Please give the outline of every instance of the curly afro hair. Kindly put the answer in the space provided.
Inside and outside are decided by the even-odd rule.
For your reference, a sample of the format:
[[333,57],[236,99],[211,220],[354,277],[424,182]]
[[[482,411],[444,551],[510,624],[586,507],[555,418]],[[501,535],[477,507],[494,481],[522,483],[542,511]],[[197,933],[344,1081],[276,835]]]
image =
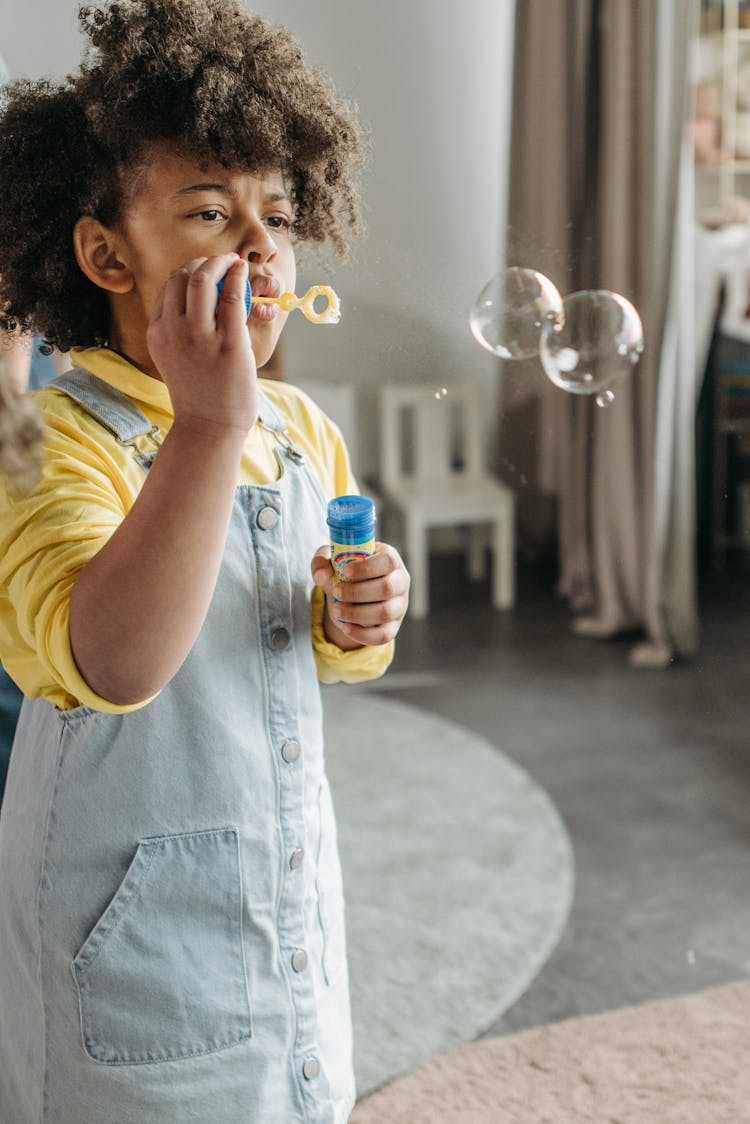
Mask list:
[[193,159],[253,173],[281,169],[293,202],[295,239],[319,244],[329,240],[343,258],[349,250],[349,236],[362,228],[357,188],[369,145],[354,105],[338,96],[326,76],[305,66],[301,49],[289,33],[242,11],[238,0],[119,0],[103,8],[83,7],[78,16],[91,45],[79,72],[60,84],[20,81],[5,87],[0,104],[0,166],[3,180],[0,213],[0,327],[44,334],[47,343],[66,351],[72,346],[102,345],[108,337],[109,311],[107,296],[80,272],[73,253],[72,230],[81,215],[91,215],[110,227],[121,219],[129,191],[153,143],[166,142]]

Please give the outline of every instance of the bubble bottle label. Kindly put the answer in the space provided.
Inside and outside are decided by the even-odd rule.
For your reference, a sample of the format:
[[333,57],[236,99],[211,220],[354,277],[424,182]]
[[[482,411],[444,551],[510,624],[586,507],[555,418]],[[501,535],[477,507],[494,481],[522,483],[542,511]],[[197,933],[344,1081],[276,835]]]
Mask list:
[[331,561],[334,571],[334,580],[338,581],[347,580],[343,568],[346,562],[373,554],[375,550],[375,540],[374,536],[376,517],[374,503],[369,497],[357,495],[344,495],[332,499],[328,505],[327,523],[329,527],[331,543]]

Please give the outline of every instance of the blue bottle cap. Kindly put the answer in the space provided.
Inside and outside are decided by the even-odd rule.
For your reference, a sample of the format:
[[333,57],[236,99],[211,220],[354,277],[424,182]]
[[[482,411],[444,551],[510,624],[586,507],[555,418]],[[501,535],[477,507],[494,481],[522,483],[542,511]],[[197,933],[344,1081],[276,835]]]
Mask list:
[[327,522],[329,527],[347,530],[363,530],[372,529],[376,520],[374,502],[369,497],[360,495],[342,495],[331,500],[328,504]]
[[[250,316],[252,301],[252,291],[249,279],[246,279],[245,298],[246,318]],[[222,278],[217,285],[217,290],[220,299],[224,284],[225,278]],[[217,304],[216,312],[218,313],[218,302]]]
[[328,508],[327,522],[330,530],[331,540],[340,544],[357,545],[369,542],[374,538],[376,517],[374,503],[369,497],[358,495],[342,495],[329,501]]

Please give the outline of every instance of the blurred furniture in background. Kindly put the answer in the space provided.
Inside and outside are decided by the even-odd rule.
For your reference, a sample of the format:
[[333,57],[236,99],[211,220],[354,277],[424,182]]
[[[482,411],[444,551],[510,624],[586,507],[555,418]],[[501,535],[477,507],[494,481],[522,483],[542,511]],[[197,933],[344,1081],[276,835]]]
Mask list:
[[486,526],[490,526],[490,543],[493,555],[492,602],[499,609],[511,608],[515,599],[515,496],[511,489],[489,474],[483,466],[481,412],[478,386],[465,382],[438,389],[424,385],[384,384],[380,390],[380,480],[387,506],[391,505],[401,514],[404,524],[404,549],[412,580],[409,614],[416,619],[426,617],[429,607],[429,529],[441,527],[466,527],[468,572],[471,579],[481,579],[485,569]]
[[750,547],[750,341],[719,335],[715,339],[710,367],[712,386],[712,435],[711,562],[714,569],[723,569],[728,549]]
[[727,210],[732,208],[737,200],[746,201],[750,195],[750,5],[744,0],[702,0],[699,36],[693,50],[694,91],[692,119],[687,128],[692,140],[696,166],[696,206],[698,217],[710,228],[724,224]]
[[750,223],[739,216],[714,230],[696,223],[695,231],[696,292],[695,327],[696,365],[700,381],[705,377],[696,417],[698,554],[702,564],[719,571],[725,564],[727,551],[750,547]]
[[696,177],[697,366],[705,365],[705,387],[698,419],[698,437],[704,447],[704,472],[698,471],[698,506],[704,510],[705,548],[702,552],[713,569],[722,569],[729,550],[750,546],[750,4],[745,0],[701,0],[700,34],[695,45],[693,65],[695,83],[693,117],[688,129],[693,141]]

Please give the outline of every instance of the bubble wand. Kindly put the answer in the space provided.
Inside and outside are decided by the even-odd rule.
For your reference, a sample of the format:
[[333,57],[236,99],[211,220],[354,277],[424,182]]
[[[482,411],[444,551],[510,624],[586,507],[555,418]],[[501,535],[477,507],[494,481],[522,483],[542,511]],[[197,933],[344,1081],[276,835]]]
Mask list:
[[[250,315],[252,304],[276,304],[285,312],[299,308],[310,322],[317,324],[336,324],[340,319],[340,303],[337,295],[331,287],[324,285],[313,285],[301,298],[290,292],[285,292],[276,297],[253,295],[249,279],[246,283],[245,297],[246,315]],[[319,297],[325,297],[327,303],[323,309],[316,311],[314,301]],[[218,282],[217,288],[220,296],[223,288],[224,279]]]

